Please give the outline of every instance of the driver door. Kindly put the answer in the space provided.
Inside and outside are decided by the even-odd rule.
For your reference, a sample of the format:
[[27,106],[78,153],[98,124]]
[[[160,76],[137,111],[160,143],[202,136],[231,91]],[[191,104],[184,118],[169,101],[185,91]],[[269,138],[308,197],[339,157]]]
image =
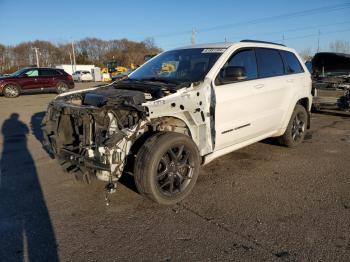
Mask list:
[[228,60],[220,72],[222,72],[227,66],[232,66],[243,67],[245,72],[245,79],[227,84],[220,84],[220,73],[216,79],[214,88],[216,97],[215,118],[216,139],[215,150],[219,150],[229,146],[243,142],[257,136],[262,133],[262,127],[258,124],[261,107],[259,107],[261,97],[254,92],[261,87],[262,83],[258,76],[257,64],[254,49],[250,48],[246,49],[241,49],[235,52]]

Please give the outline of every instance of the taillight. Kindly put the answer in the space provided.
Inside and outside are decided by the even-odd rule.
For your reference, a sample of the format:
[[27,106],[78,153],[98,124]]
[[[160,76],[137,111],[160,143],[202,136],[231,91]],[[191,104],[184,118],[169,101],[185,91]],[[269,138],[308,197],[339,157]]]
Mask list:
[[73,77],[71,75],[67,75],[68,79],[71,81],[73,81]]

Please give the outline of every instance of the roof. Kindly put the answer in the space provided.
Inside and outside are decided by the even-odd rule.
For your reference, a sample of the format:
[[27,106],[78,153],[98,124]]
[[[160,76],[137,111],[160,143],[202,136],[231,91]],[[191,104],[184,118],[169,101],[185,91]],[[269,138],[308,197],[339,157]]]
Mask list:
[[43,67],[29,66],[30,67],[25,67],[22,69],[47,69],[60,70],[60,68],[47,67]]
[[192,45],[176,48],[174,50],[186,49],[199,48],[228,48],[234,45],[243,44],[253,44],[257,46],[273,46],[276,48],[285,49],[289,49],[285,45],[277,43],[263,41],[255,40],[243,40],[239,42],[222,42],[216,43],[200,44]]
[[320,53],[316,53],[315,56],[317,55],[318,56],[338,56],[343,57],[350,58],[350,54],[346,53],[329,52],[318,52]]
[[201,48],[228,48],[233,45],[237,43],[234,42],[220,42],[222,43],[217,43],[199,44],[186,46],[178,48],[175,48],[175,50],[178,49],[184,49]]

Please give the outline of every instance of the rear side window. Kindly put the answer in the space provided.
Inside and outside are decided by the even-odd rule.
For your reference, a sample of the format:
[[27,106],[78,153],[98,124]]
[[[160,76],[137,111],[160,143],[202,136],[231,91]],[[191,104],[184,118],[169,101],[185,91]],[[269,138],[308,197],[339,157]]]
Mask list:
[[291,74],[300,73],[304,72],[304,71],[299,61],[295,55],[291,52],[280,50],[280,52],[285,63],[286,71],[287,74]]
[[284,65],[280,54],[278,50],[265,48],[256,48],[256,54],[258,66],[259,77],[263,78],[284,75]]
[[50,69],[49,69],[40,69],[40,76],[56,76],[61,74],[56,70]]
[[256,79],[258,74],[257,73],[257,67],[255,54],[253,49],[247,49],[247,50],[243,50],[236,53],[230,58],[225,66],[237,66],[244,67],[246,72],[246,80]]

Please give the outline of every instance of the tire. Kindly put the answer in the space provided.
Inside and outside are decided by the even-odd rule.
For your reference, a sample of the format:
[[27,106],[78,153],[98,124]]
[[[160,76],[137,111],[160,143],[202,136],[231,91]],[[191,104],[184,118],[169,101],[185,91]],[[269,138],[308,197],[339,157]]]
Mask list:
[[63,82],[59,82],[56,87],[56,91],[59,95],[60,94],[67,92],[68,90],[69,89],[67,84]]
[[298,104],[297,104],[294,110],[285,132],[282,136],[278,138],[280,144],[289,147],[294,147],[300,144],[304,139],[306,131],[307,126],[308,116],[306,111],[304,107]]
[[195,184],[199,174],[200,158],[197,147],[190,137],[185,135],[173,132],[162,132],[156,134],[149,138],[145,142],[137,153],[134,171],[135,184],[138,190],[141,194],[158,203],[164,205],[172,205],[184,199],[191,191]]
[[10,84],[6,85],[3,89],[3,95],[8,98],[14,98],[19,96],[20,94],[20,90],[18,86],[14,84]]

